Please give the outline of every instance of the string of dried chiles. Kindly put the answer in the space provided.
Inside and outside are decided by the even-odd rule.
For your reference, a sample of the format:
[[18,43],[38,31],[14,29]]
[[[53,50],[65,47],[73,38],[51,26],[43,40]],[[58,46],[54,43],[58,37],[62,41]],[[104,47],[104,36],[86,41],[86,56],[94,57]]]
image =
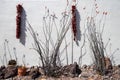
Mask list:
[[22,5],[19,4],[16,6],[17,10],[16,23],[16,38],[19,39],[20,38],[21,30],[21,22],[22,10],[23,9]]
[[76,26],[76,6],[74,4],[72,7],[72,29],[74,37],[74,41],[76,38],[77,31]]

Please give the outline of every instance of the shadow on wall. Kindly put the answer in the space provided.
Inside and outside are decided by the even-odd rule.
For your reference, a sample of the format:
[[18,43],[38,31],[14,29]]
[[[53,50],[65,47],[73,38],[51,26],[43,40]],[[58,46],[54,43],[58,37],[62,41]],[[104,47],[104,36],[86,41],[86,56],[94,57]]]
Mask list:
[[25,45],[26,41],[26,13],[24,9],[23,8],[21,19],[21,30],[20,43],[24,45]]
[[81,19],[80,14],[77,9],[76,11],[76,23],[77,33],[76,38],[77,38],[76,43],[78,46],[79,46],[78,40],[79,42],[81,40],[81,36],[80,23]]

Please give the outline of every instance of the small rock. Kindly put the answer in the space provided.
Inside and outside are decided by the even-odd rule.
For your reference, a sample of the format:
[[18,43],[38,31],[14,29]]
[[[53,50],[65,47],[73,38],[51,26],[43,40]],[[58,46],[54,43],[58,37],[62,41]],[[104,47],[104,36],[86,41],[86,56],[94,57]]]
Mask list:
[[12,60],[14,59],[10,60],[9,59],[8,65],[16,65],[17,64],[16,60]]
[[83,65],[82,67],[83,69],[87,69],[87,65]]
[[5,70],[5,66],[1,66],[0,69],[1,72],[4,68]]
[[110,58],[106,57],[105,58],[106,68],[107,70],[111,70],[113,68],[112,65]]
[[29,72],[29,76],[30,75],[32,79],[34,79],[40,76],[41,74],[40,72],[39,74],[39,69],[38,68],[34,68],[30,70],[32,71]]
[[120,69],[120,64],[118,66]]
[[13,77],[17,75],[17,67],[15,66],[8,66],[4,71],[4,75],[5,73],[4,77],[5,79]]
[[90,74],[87,72],[82,72],[80,75],[80,77],[82,77],[86,78],[90,77]]
[[0,69],[0,79],[3,79],[4,77],[4,72],[5,66],[1,66]]
[[41,75],[45,75],[45,73],[43,69],[39,67],[39,73],[41,73]]
[[79,68],[78,64],[75,62],[74,63],[74,64],[67,65],[62,68],[62,71],[63,75],[71,77],[78,77],[81,72],[82,72]]
[[109,80],[109,76],[103,76],[103,79],[105,80]]

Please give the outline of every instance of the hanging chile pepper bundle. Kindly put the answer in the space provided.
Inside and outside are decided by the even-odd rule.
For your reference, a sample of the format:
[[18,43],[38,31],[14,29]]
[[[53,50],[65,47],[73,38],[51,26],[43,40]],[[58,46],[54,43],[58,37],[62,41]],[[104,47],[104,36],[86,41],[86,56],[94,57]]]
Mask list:
[[77,33],[76,22],[76,6],[74,5],[72,5],[72,30],[74,37],[74,41],[76,38]]
[[22,9],[23,9],[22,5],[19,4],[16,6],[17,10],[16,23],[16,38],[19,39],[20,38],[21,30],[21,21]]

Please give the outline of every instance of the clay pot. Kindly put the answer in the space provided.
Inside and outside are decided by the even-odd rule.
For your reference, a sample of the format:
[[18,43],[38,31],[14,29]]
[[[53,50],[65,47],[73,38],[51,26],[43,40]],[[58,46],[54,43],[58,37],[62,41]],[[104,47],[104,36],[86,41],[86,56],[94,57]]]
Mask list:
[[25,76],[26,72],[26,67],[22,66],[18,68],[18,76]]

